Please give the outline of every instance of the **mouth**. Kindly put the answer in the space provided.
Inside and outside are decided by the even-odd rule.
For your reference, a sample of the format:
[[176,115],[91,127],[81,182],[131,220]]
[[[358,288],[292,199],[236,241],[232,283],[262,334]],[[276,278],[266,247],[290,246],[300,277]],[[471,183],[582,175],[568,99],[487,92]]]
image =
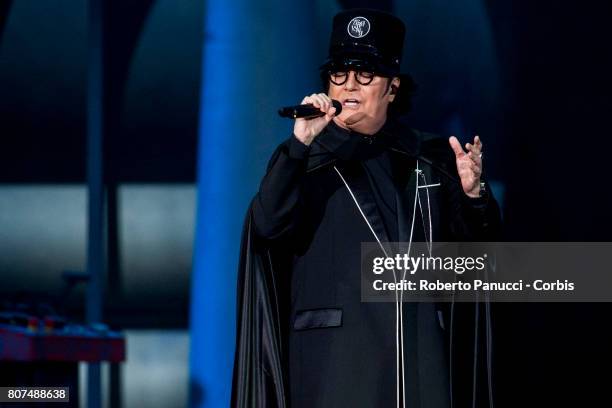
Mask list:
[[355,98],[347,98],[343,100],[342,103],[343,108],[354,109],[358,109],[358,106],[359,108],[361,101]]

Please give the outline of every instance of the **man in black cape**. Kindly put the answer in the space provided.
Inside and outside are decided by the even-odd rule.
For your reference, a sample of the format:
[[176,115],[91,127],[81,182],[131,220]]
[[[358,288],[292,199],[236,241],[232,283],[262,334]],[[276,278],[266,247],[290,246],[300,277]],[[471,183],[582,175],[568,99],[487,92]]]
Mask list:
[[[301,101],[320,109],[323,116],[295,121],[293,134],[274,151],[258,193],[250,205],[243,232],[238,287],[238,325],[232,396],[232,407],[459,407],[492,406],[491,339],[489,307],[486,303],[458,304],[404,303],[399,320],[397,303],[361,302],[360,256],[361,242],[427,242],[482,241],[495,239],[500,223],[499,208],[482,178],[482,144],[477,135],[464,149],[455,138],[445,139],[409,128],[396,116],[406,110],[413,85],[409,76],[399,74],[405,28],[403,22],[391,15],[373,10],[357,9],[340,12],[333,20],[329,58],[320,70],[326,93],[312,94]],[[343,109],[336,115],[331,99],[340,101]],[[427,201],[419,195],[419,186],[427,185]]]

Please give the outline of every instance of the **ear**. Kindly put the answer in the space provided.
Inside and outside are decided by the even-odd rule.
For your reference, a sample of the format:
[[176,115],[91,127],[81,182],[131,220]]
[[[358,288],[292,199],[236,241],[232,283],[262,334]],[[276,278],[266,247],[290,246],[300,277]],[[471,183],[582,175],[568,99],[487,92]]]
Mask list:
[[393,102],[399,89],[400,84],[400,80],[398,77],[394,77],[391,82],[390,86],[389,97],[389,102]]

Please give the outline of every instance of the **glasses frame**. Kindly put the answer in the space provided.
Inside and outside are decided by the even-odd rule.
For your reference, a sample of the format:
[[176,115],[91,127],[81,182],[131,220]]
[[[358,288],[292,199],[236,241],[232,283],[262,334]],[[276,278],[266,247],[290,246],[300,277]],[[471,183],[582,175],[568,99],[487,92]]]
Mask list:
[[[376,73],[372,71],[358,70],[328,70],[328,76],[329,80],[335,85],[340,86],[345,84],[348,80],[350,73],[354,71],[355,80],[361,85],[366,86],[370,84],[374,79]],[[334,80],[334,75],[339,73],[345,73],[343,81],[338,81]],[[362,74],[371,74],[371,77],[365,77],[365,80],[360,80],[360,78],[364,78]]]

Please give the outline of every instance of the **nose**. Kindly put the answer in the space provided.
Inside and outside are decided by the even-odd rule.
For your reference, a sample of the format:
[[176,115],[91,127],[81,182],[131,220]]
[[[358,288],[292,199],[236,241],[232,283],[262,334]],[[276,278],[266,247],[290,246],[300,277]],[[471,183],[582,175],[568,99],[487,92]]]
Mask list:
[[356,90],[358,86],[358,82],[356,80],[356,72],[354,71],[349,71],[347,74],[347,79],[344,85],[345,90],[349,91],[354,90]]

